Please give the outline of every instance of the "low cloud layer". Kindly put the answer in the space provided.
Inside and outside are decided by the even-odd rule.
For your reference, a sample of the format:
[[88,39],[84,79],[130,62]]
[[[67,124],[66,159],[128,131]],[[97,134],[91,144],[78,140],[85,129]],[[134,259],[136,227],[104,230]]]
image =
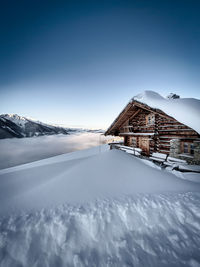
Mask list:
[[46,158],[54,156],[61,154],[83,149],[86,149],[104,143],[106,139],[104,136],[97,133],[82,133],[84,134],[68,135],[59,135],[36,137],[30,138],[16,139],[18,138],[0,140],[0,169],[6,168]]

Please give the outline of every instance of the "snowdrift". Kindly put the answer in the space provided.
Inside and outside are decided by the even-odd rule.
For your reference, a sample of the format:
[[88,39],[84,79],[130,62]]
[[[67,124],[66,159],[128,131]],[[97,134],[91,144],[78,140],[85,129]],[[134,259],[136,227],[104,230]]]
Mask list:
[[66,154],[0,171],[0,266],[81,266],[171,266],[200,266],[200,184],[182,180],[170,173],[148,166],[144,161],[117,150],[109,151],[107,145],[100,147]]
[[37,163],[27,164],[0,171],[0,213],[16,212],[18,210],[29,210],[47,207],[63,203],[77,204],[92,201],[98,198],[111,197],[116,197],[126,195],[131,195],[137,193],[147,193],[200,191],[200,185],[179,179],[172,174],[166,172],[162,172],[145,164],[139,159],[117,150],[111,150],[91,156],[92,150],[76,152],[36,162]]

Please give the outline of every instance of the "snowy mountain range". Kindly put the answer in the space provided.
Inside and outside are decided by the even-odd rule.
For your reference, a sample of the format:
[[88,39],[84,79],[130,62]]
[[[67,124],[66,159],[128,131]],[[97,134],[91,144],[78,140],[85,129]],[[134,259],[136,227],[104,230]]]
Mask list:
[[61,134],[67,134],[81,132],[98,132],[101,130],[90,130],[74,128],[66,128],[47,124],[24,117],[20,116],[16,114],[3,114],[1,115],[0,116],[0,139],[17,137],[18,138],[29,137],[46,135]]
[[61,127],[58,127],[46,124],[36,121],[34,121],[25,117],[20,116],[16,114],[3,114],[1,115],[0,116],[0,139],[6,138],[19,137],[17,138],[28,137],[45,135],[60,134],[68,134],[69,130]]

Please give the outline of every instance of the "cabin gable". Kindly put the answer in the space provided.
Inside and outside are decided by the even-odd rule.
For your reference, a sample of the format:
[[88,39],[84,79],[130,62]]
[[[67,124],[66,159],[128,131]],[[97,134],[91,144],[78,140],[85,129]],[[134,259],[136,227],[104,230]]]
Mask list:
[[200,150],[195,148],[198,147],[197,142],[200,141],[200,137],[198,133],[189,127],[177,121],[176,119],[169,116],[160,110],[154,109],[144,104],[140,103],[136,102],[131,105],[127,105],[126,110],[123,110],[115,121],[107,131],[106,134],[113,134],[118,135],[124,137],[124,144],[130,146],[137,147],[141,148],[144,154],[148,155],[154,152],[158,152],[185,159],[186,157],[188,161],[192,161],[199,164],[200,162],[200,158],[195,161],[194,158],[199,157],[198,152],[200,155]]

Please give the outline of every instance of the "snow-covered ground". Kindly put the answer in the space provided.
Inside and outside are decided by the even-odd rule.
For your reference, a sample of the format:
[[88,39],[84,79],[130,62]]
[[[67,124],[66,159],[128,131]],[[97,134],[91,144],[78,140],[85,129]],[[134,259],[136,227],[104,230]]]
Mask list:
[[155,168],[142,160],[117,150],[109,150],[107,145],[66,154],[27,164],[6,169],[0,171],[0,266],[118,266],[200,266],[200,184],[178,178],[172,173]]

